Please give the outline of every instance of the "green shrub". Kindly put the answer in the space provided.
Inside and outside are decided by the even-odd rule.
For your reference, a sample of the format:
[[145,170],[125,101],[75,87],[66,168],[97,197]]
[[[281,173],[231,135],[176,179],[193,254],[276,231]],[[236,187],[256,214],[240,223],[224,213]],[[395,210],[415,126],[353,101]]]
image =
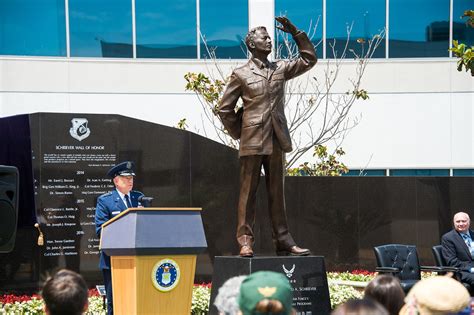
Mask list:
[[329,290],[331,306],[332,309],[345,302],[350,299],[361,299],[363,296],[362,292],[357,291],[357,290],[350,286],[342,285],[338,285],[333,283],[329,283]]
[[191,312],[192,315],[203,315],[208,313],[209,311],[211,287],[210,285],[195,285],[193,288]]

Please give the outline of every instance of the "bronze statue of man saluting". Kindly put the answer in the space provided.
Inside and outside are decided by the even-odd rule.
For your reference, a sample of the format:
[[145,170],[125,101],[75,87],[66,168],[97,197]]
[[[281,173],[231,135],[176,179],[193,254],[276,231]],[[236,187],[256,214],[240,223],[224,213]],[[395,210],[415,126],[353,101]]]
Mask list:
[[[226,129],[234,139],[240,139],[239,157],[240,161],[240,194],[238,208],[237,240],[240,247],[240,257],[252,257],[254,240],[253,227],[255,221],[256,195],[262,164],[264,168],[268,199],[268,203],[272,224],[272,235],[277,254],[302,256],[311,254],[309,250],[298,247],[289,232],[286,215],[284,193],[284,154],[292,150],[291,140],[284,111],[285,82],[311,69],[316,64],[317,59],[314,47],[305,33],[299,30],[285,17],[275,17],[280,24],[277,28],[292,35],[298,47],[300,55],[297,59],[272,62],[267,59],[272,49],[272,41],[264,26],[256,27],[248,32],[245,42],[252,56],[246,64],[234,69],[219,106],[219,115]],[[234,109],[240,97],[243,102],[243,108],[236,113]]]

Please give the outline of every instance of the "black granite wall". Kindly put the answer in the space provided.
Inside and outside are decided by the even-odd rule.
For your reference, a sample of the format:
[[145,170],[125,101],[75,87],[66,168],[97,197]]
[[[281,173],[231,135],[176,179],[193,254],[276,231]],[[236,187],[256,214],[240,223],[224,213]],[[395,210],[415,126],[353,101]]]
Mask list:
[[[96,199],[101,194],[114,188],[112,183],[105,175],[110,166],[123,160],[134,160],[137,166],[135,188],[155,198],[152,206],[203,207],[202,216],[209,248],[207,252],[198,257],[196,282],[211,281],[213,256],[235,255],[239,252],[234,239],[239,185],[237,151],[190,132],[116,115],[70,114],[37,113],[0,119],[0,164],[17,166],[20,171],[20,200],[17,241],[13,252],[0,255],[0,290],[21,290],[37,286],[45,274],[55,268],[64,267],[80,271],[91,284],[102,283],[98,266],[98,240],[95,234],[93,220]],[[440,236],[451,228],[451,215],[462,209],[472,214],[474,207],[474,178],[470,177],[286,177],[287,212],[291,231],[299,245],[310,248],[314,254],[326,256],[327,270],[364,268],[373,269],[375,261],[372,251],[373,246],[386,243],[417,244],[422,264],[433,264],[430,247],[439,243]],[[256,255],[273,255],[271,232],[266,204],[265,180],[261,180],[259,191],[256,230]],[[38,233],[32,225],[38,221],[45,235],[45,246],[38,246],[36,242]]]

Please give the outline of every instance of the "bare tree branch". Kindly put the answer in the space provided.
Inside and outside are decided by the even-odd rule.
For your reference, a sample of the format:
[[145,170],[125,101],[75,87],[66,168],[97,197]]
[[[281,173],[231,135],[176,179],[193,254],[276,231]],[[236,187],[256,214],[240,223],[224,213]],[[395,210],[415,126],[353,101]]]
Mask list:
[[[360,87],[367,66],[375,51],[381,44],[385,34],[384,30],[369,39],[357,38],[357,42],[362,46],[360,55],[350,48],[353,23],[347,27],[347,35],[341,52],[336,50],[336,39],[328,43],[334,59],[327,59],[323,68],[324,80],[320,81],[315,77],[304,76],[288,81],[286,87],[285,111],[291,138],[295,149],[287,155],[287,168],[293,167],[303,155],[311,149],[332,141],[340,145],[348,133],[360,123],[361,115],[351,118],[351,110],[357,100],[368,98],[367,92]],[[202,120],[203,133],[207,135],[205,120],[211,125],[219,141],[234,148],[238,148],[238,141],[233,140],[224,129],[220,119],[216,114],[216,110],[228,78],[223,71],[215,53],[215,49],[208,47],[205,37],[201,34],[202,41],[209,57],[206,61],[207,75],[188,73],[185,77],[188,82],[186,89],[195,91],[205,114]],[[298,51],[296,45],[288,39],[288,34],[278,31],[278,38],[282,38],[283,42],[278,44],[276,50],[276,57],[284,56],[290,59],[298,58]],[[350,77],[341,78],[341,71],[347,64],[348,53],[356,60],[354,72]],[[348,80],[350,88],[346,93],[334,92],[335,85],[342,80]],[[307,32],[313,43],[319,21],[319,17],[315,24],[310,23]],[[321,44],[322,40],[317,40],[315,47]]]

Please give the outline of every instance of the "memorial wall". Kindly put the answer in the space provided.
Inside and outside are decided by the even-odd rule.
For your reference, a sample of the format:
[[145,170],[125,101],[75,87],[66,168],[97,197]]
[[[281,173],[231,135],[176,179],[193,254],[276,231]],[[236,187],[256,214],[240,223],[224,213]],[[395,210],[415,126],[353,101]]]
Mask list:
[[[20,184],[16,243],[12,252],[0,253],[0,291],[32,288],[38,285],[46,273],[56,268],[64,267],[79,271],[92,284],[103,283],[98,264],[98,239],[95,233],[94,218],[96,200],[98,196],[113,189],[113,183],[106,175],[108,169],[120,161],[133,160],[136,164],[135,189],[154,199],[153,207],[201,207],[208,250],[197,259],[196,282],[211,281],[214,256],[238,255],[235,235],[239,180],[238,154],[235,150],[190,132],[116,115],[45,113],[37,113],[28,115],[0,118],[0,165],[13,165],[19,168]],[[393,243],[417,244],[422,264],[429,265],[434,263],[431,253],[431,246],[438,244],[441,235],[450,229],[452,215],[461,209],[474,216],[474,177],[287,177],[285,189],[290,230],[299,245],[308,248],[316,255],[325,256],[327,270],[341,270],[361,268],[372,269],[376,263],[371,247],[382,244]],[[257,199],[256,243],[254,250],[258,256],[274,255],[266,201],[265,182],[262,178]],[[44,237],[44,246],[37,245],[38,232],[33,225],[38,222]]]
[[[135,189],[154,199],[153,207],[203,207],[202,220],[212,222],[212,213],[227,213],[228,204],[236,203],[238,196],[233,194],[238,188],[238,160],[237,151],[188,132],[117,115],[68,114],[38,113],[0,119],[0,130],[9,143],[0,144],[0,164],[17,166],[20,171],[20,200],[18,212],[19,216],[16,246],[11,253],[0,253],[0,260],[6,263],[0,267],[0,288],[25,286],[39,281],[48,271],[63,267],[78,271],[91,283],[102,283],[102,276],[98,268],[99,252],[99,240],[95,233],[94,215],[97,197],[113,189],[113,181],[105,175],[111,167],[120,161],[131,160],[136,163]],[[219,247],[227,248],[230,255],[233,241],[231,229],[205,224],[207,238],[216,239]],[[200,256],[199,272],[209,279],[212,272],[210,254]],[[33,227],[37,221],[44,236],[44,246],[37,246],[38,231]],[[217,252],[215,244],[209,246],[209,252]],[[231,218],[226,221],[234,227],[235,218]]]

